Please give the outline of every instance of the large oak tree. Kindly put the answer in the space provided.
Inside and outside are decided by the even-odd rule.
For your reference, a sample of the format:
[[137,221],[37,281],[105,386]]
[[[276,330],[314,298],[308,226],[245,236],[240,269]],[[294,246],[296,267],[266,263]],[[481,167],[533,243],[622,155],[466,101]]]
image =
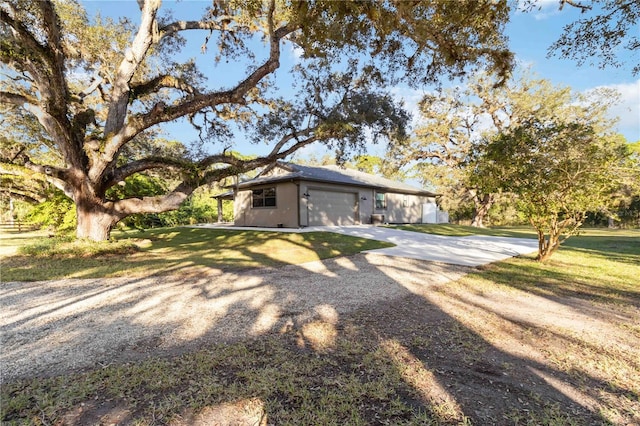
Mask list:
[[[505,76],[512,63],[500,31],[508,16],[507,1],[283,1],[213,1],[203,14],[185,22],[162,14],[161,0],[139,0],[140,18],[136,24],[124,18],[116,22],[99,16],[90,18],[79,3],[69,0],[11,0],[0,3],[0,55],[3,77],[0,88],[0,103],[3,115],[20,124],[19,116],[37,120],[39,132],[26,134],[19,125],[3,129],[10,142],[2,148],[1,172],[6,175],[38,175],[63,191],[75,203],[77,214],[77,237],[98,240],[108,239],[113,225],[134,213],[155,213],[175,209],[200,185],[260,167],[316,141],[335,144],[339,151],[363,142],[366,135],[385,136],[403,132],[407,116],[381,88],[402,79],[414,84],[430,84],[445,76],[460,76],[472,66],[487,66]],[[182,119],[191,121],[203,139],[221,142],[216,152],[206,149],[168,154],[163,150],[139,149],[145,139],[153,139],[160,125]],[[177,179],[177,184],[165,194],[154,196],[118,197],[110,188],[141,172]],[[293,47],[301,53],[299,63],[290,69],[295,82],[287,97],[279,95],[275,73],[281,66],[283,50]],[[213,70],[204,76],[193,59],[184,59],[184,34],[199,33]],[[247,160],[228,153],[241,129],[248,139],[272,144],[268,154]],[[227,74],[229,62],[244,70],[236,76]],[[225,79],[215,77],[226,71]]]

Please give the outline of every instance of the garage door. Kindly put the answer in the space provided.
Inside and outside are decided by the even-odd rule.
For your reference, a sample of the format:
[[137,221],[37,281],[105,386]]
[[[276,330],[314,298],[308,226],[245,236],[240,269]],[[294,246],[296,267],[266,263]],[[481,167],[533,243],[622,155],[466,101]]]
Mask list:
[[308,207],[308,222],[310,226],[326,225],[351,225],[355,224],[356,207],[356,193],[350,193],[320,190],[309,190]]

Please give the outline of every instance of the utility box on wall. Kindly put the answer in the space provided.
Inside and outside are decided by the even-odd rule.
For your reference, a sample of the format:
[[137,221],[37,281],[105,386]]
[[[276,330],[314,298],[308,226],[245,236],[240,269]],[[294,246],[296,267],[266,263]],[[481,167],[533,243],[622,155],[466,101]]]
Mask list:
[[383,214],[372,214],[371,217],[371,223],[374,225],[379,225],[384,223],[384,218],[385,218]]

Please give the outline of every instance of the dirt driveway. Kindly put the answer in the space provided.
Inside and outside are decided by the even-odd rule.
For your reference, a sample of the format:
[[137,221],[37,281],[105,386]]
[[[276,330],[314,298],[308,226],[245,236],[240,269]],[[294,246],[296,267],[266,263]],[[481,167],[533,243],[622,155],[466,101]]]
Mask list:
[[141,278],[69,279],[41,282],[24,282],[4,283],[0,289],[0,328],[3,348],[0,355],[4,380],[45,375],[55,375],[66,371],[91,367],[187,348],[205,340],[226,341],[275,332],[293,324],[303,323],[319,317],[336,320],[342,315],[382,301],[390,301],[407,294],[407,288],[399,283],[411,284],[425,289],[454,280],[466,272],[467,268],[368,254],[338,258],[275,269],[261,269],[235,273],[212,271],[208,274],[188,277],[164,276]]
[[[610,375],[614,372],[606,363],[619,357],[622,365],[636,365],[640,343],[629,324],[640,324],[640,311],[605,303],[593,303],[571,296],[560,298],[513,289],[467,288],[453,282],[473,268],[368,253],[271,269],[260,269],[234,273],[213,270],[203,275],[3,283],[0,287],[0,317],[2,381],[54,375],[129,361],[184,352],[208,342],[229,342],[268,335],[286,336],[291,331],[309,339],[309,345],[314,346],[312,334],[305,334],[309,325],[321,323],[337,334],[357,330],[351,339],[367,339],[383,347],[406,374],[406,381],[423,394],[423,400],[449,404],[453,411],[472,417],[477,424],[510,424],[518,413],[544,413],[546,420],[576,418],[576,424],[602,424],[602,412],[613,424],[640,424],[640,402],[633,398],[635,369],[614,371],[625,386],[611,387]],[[571,362],[572,353],[587,361],[588,375],[572,376],[562,366]]]

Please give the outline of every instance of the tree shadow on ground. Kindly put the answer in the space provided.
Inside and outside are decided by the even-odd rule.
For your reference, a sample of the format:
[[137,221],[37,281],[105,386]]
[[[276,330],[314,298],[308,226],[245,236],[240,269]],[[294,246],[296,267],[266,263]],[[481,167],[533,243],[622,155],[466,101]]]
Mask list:
[[[568,273],[563,270],[565,266],[562,261],[553,258],[545,264],[531,262],[527,259],[514,259],[482,267],[474,274],[479,278],[487,280],[493,283],[532,293],[565,304],[571,304],[578,300],[597,301],[602,303],[631,305],[640,308],[640,287],[631,284],[617,283],[617,285],[611,285],[607,282],[594,282],[591,270],[599,267],[595,264],[588,264],[582,265],[582,274],[574,272]],[[610,279],[617,279],[616,271],[611,271]]]
[[[40,380],[15,381],[3,389],[12,400],[3,420],[17,420],[31,409],[50,419],[84,424],[117,417],[123,425],[139,420],[186,424],[212,407],[244,401],[260,401],[259,416],[274,424],[455,424],[468,421],[474,424],[547,424],[551,423],[600,424],[618,420],[637,421],[637,392],[601,377],[588,368],[576,372],[562,366],[546,352],[546,344],[562,345],[576,330],[554,330],[553,340],[542,334],[546,328],[532,324],[526,328],[508,316],[498,317],[499,307],[492,310],[448,292],[448,283],[470,269],[406,259],[393,259],[372,255],[357,255],[308,264],[170,280],[141,279],[112,281],[105,289],[99,280],[81,281],[87,288],[67,292],[69,286],[58,288],[16,283],[0,292],[3,307],[17,302],[16,295],[34,302],[34,311],[24,315],[17,310],[3,314],[3,335],[9,337],[9,350],[18,351],[22,337],[32,337]],[[87,364],[63,366],[49,355],[56,347],[38,348],[38,341],[55,331],[67,334],[55,344],[73,350],[93,345],[94,334],[113,333],[113,339],[86,353]],[[45,405],[56,398],[63,399],[62,410]],[[34,362],[15,353],[12,362]],[[117,330],[135,330],[121,339]],[[54,300],[48,309],[41,301]],[[41,328],[33,335],[31,327]],[[621,406],[630,401],[627,411]]]
[[392,246],[387,243],[331,233],[315,232],[296,234],[261,231],[239,231],[193,228],[152,229],[143,233],[123,234],[122,239],[142,240],[140,251],[94,256],[75,254],[51,257],[35,256],[12,256],[3,261],[4,281],[24,280],[35,281],[40,279],[83,278],[185,274],[195,274],[213,268],[236,271],[253,268],[274,267],[357,253],[361,251]]

